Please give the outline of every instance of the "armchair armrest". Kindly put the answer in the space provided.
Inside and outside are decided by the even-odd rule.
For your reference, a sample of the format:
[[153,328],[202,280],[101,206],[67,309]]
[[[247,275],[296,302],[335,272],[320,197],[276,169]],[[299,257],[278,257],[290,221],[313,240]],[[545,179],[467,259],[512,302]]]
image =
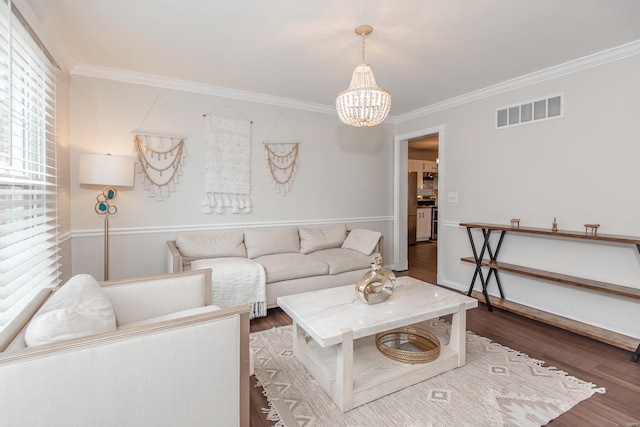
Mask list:
[[176,245],[176,241],[167,241],[167,273],[172,273],[179,272],[183,271],[183,261],[182,256],[179,251]]
[[100,283],[107,295],[112,305],[119,325],[126,324],[202,306],[211,304],[211,269],[206,269],[168,274]]

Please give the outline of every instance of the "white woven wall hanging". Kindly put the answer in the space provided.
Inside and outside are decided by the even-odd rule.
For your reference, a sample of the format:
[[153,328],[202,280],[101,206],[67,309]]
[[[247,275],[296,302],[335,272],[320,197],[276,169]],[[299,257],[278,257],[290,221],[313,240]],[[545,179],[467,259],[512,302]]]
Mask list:
[[291,190],[297,167],[297,163],[299,151],[299,142],[265,142],[265,157],[270,176],[272,180],[272,186],[279,194],[283,196]]
[[234,213],[251,213],[250,191],[251,134],[251,122],[249,121],[218,117],[205,115],[205,196],[201,202],[201,212],[208,214],[214,212],[221,214],[230,211]]
[[179,177],[182,173],[182,168],[186,151],[185,137],[180,137],[165,135],[133,132],[138,161],[136,170],[142,177],[142,182],[151,197],[155,197],[160,201],[165,197],[169,197],[171,192],[176,190],[176,185],[179,181]]

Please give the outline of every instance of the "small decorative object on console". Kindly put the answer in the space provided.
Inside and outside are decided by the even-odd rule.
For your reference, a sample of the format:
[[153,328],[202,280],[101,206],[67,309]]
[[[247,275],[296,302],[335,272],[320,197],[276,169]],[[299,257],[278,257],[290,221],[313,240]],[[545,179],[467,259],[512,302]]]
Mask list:
[[552,231],[558,231],[558,225],[556,219],[556,218],[555,216],[552,224]]
[[597,229],[599,228],[600,224],[584,224],[585,228],[585,232],[588,236],[590,234],[595,236],[596,234],[597,236]]
[[519,228],[520,224],[520,219],[518,218],[512,218],[511,221],[511,226],[514,228]]
[[375,262],[371,264],[371,270],[366,273],[356,285],[356,294],[358,298],[368,304],[374,304],[382,302],[389,298],[393,291],[395,280],[395,274],[390,270],[383,267],[383,257],[377,257]]

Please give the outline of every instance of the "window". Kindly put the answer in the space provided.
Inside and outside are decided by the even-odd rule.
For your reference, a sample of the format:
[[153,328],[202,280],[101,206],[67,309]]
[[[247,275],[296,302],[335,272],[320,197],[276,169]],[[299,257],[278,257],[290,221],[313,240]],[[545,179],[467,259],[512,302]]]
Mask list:
[[15,317],[26,304],[44,287],[56,286],[59,282],[57,204],[57,181],[55,132],[55,85],[54,64],[48,59],[39,42],[33,38],[21,15],[9,1],[1,0],[0,5],[0,330]]

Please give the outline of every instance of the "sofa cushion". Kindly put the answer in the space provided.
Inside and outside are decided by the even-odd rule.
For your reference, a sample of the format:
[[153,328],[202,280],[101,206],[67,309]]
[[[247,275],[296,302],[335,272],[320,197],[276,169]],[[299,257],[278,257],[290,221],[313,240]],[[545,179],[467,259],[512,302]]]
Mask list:
[[300,239],[300,253],[307,254],[318,250],[332,248],[339,248],[345,240],[347,233],[346,225],[342,224],[330,225],[319,227],[298,227]]
[[187,257],[198,258],[237,257],[246,257],[247,255],[243,240],[244,236],[242,231],[225,231],[225,232],[201,234],[194,234],[180,233],[176,235],[176,245],[182,255]]
[[285,253],[279,254],[265,255],[254,259],[254,261],[260,263],[265,269],[267,283],[313,276],[324,275],[329,274],[329,266],[322,260],[298,253]]
[[342,248],[355,250],[365,255],[371,255],[373,252],[381,236],[381,233],[376,231],[361,229],[353,229],[348,235],[342,245]]
[[247,252],[247,256],[252,259],[266,255],[286,253],[298,253],[300,250],[300,241],[297,227],[284,227],[280,228],[256,229],[245,229],[244,234],[245,244]]
[[57,342],[116,330],[116,320],[114,311],[106,293],[92,276],[84,273],[73,277],[48,299],[27,326],[25,334],[25,342],[29,347]]
[[329,274],[337,274],[345,272],[369,268],[379,254],[380,253],[373,253],[370,255],[365,255],[358,251],[348,249],[336,248],[331,248],[317,251],[310,254],[308,256],[325,262],[329,267]]

